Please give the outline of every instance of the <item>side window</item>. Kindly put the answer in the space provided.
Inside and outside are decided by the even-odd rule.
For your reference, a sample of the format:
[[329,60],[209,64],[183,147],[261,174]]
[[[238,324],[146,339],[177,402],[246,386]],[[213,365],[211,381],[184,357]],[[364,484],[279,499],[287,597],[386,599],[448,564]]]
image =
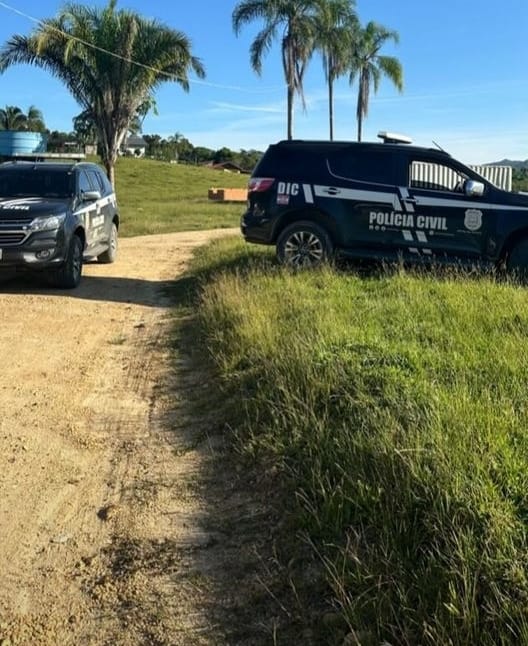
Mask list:
[[105,173],[101,170],[97,171],[98,177],[101,182],[103,186],[103,191],[104,195],[109,195],[113,193],[114,191],[112,185],[108,179]]
[[394,173],[393,155],[389,152],[373,151],[364,151],[360,153],[349,149],[343,149],[328,156],[328,164],[331,172],[335,177],[371,183],[390,185],[396,185]]
[[447,165],[420,161],[412,161],[409,170],[409,186],[413,188],[449,192],[463,192],[464,187],[464,183],[468,178],[466,175]]
[[78,178],[78,182],[79,192],[81,195],[86,192],[93,190],[92,186],[88,177],[85,171],[80,171]]
[[89,170],[88,173],[92,183],[95,188],[95,190],[99,190],[102,196],[106,195],[105,194],[105,188],[103,184],[102,183],[100,176],[98,172],[93,170]]

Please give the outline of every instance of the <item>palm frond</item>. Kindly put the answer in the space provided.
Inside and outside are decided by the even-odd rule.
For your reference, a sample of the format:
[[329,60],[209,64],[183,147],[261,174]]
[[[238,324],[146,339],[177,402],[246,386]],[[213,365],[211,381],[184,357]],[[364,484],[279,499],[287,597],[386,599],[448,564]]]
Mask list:
[[15,64],[26,63],[42,68],[61,80],[83,109],[82,115],[93,119],[103,151],[105,164],[109,170],[117,156],[117,149],[139,107],[152,90],[161,83],[171,80],[177,82],[186,91],[189,87],[188,73],[192,71],[201,78],[206,73],[200,60],[191,54],[191,43],[183,33],[127,10],[116,10],[116,1],[112,0],[103,9],[70,3],[65,5],[55,18],[41,22],[34,32],[28,36],[14,36],[6,42],[0,50],[0,73]]

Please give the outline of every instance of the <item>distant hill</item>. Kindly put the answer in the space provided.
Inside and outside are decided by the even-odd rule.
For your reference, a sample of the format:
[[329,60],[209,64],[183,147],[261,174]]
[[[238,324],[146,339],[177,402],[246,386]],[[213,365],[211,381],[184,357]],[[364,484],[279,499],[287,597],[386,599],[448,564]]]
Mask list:
[[507,159],[503,159],[502,161],[492,162],[493,163],[483,164],[486,166],[510,166],[514,169],[521,169],[528,168],[528,160],[522,161],[515,161]]

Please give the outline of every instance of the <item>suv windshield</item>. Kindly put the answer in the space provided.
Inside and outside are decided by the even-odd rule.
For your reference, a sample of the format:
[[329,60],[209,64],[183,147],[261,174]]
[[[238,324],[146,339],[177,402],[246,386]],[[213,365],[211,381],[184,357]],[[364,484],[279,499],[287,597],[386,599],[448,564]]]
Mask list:
[[72,174],[66,171],[56,171],[47,170],[31,167],[30,169],[0,170],[0,196],[5,197],[30,197],[63,198],[71,197],[74,193],[73,186],[73,178]]

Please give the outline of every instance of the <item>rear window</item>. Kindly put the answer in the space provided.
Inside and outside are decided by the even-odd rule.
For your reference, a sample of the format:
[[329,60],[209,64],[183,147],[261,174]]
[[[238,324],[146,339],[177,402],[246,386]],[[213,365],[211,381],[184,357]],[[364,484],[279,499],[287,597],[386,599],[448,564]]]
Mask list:
[[364,182],[391,185],[395,185],[393,156],[390,152],[374,151],[361,151],[360,154],[357,150],[346,149],[330,154],[328,160],[328,164],[331,172],[335,177]]
[[315,172],[320,172],[324,167],[324,155],[315,152],[305,147],[270,146],[256,166],[253,172],[253,176],[258,177],[298,177],[302,178],[310,176]]
[[27,169],[5,170],[0,170],[0,197],[31,197],[64,198],[73,196],[73,180],[72,175],[68,172],[29,168]]

